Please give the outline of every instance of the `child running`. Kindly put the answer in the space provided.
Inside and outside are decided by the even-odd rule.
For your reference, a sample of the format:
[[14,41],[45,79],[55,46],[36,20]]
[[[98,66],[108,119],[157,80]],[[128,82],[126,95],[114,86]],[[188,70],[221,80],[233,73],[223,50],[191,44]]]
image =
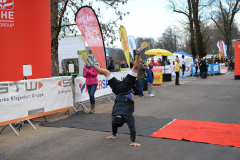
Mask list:
[[134,63],[133,67],[127,76],[121,81],[115,78],[109,70],[105,69],[103,69],[95,65],[93,65],[93,62],[89,59],[85,61],[87,65],[91,65],[98,73],[104,75],[106,78],[111,88],[113,93],[115,93],[116,97],[112,112],[112,131],[113,135],[105,138],[110,139],[115,139],[116,137],[118,127],[122,127],[124,123],[128,123],[127,124],[130,130],[130,137],[131,141],[130,146],[140,147],[142,145],[135,142],[136,136],[135,124],[135,120],[133,115],[134,109],[134,102],[132,99],[131,89],[136,82],[136,78],[138,73],[138,69],[140,65],[141,55],[140,55],[143,51],[145,47],[144,48],[140,47],[142,48],[136,50],[137,57]]

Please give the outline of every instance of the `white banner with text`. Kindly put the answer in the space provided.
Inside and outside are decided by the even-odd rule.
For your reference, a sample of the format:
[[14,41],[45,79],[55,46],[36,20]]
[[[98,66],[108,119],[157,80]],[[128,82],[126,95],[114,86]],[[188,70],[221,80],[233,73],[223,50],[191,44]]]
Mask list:
[[227,68],[225,64],[226,63],[219,63],[220,67],[220,74],[225,74],[227,72]]
[[0,82],[0,126],[20,121],[38,117],[57,112],[63,110],[72,108],[73,104],[73,95],[71,85],[71,77],[59,77],[55,78],[38,79],[28,80],[23,80],[15,82]]

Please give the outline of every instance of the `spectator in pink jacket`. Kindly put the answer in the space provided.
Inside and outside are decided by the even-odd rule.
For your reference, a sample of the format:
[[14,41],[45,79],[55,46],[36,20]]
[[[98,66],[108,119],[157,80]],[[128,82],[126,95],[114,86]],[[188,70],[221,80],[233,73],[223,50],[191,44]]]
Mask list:
[[95,100],[94,95],[97,88],[98,82],[97,74],[98,76],[98,74],[96,70],[92,67],[89,68],[85,65],[83,69],[83,77],[86,78],[86,82],[87,88],[89,94],[91,106],[91,110],[92,111],[88,112],[93,114],[95,111]]

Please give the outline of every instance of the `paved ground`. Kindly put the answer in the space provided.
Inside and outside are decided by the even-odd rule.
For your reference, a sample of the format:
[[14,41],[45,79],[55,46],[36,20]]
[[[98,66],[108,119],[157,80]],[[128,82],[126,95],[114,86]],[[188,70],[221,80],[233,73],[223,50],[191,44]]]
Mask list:
[[[136,141],[143,145],[139,148],[129,147],[130,142],[129,135],[119,134],[116,140],[106,140],[105,137],[111,133],[69,128],[58,128],[45,132],[6,146],[0,148],[0,160],[11,159],[22,159],[26,160],[39,159],[49,159],[53,160],[78,159],[91,160],[95,159],[106,160],[136,159],[187,160],[202,160],[204,159],[215,160],[224,159],[235,160],[240,160],[240,148],[231,147],[184,141],[144,137],[138,136]],[[156,97],[149,97],[141,98],[135,97],[135,115],[144,116],[152,116],[162,118],[171,118],[187,120],[195,120],[240,124],[239,111],[240,111],[239,102],[240,84],[238,80],[234,80],[232,72],[225,75],[207,77],[209,79],[198,79],[194,77],[190,77],[185,80],[180,79],[181,86],[175,86],[173,82],[165,82],[163,86],[154,86]],[[1,135],[0,136],[0,144],[1,142]],[[12,134],[10,131],[8,134]]]

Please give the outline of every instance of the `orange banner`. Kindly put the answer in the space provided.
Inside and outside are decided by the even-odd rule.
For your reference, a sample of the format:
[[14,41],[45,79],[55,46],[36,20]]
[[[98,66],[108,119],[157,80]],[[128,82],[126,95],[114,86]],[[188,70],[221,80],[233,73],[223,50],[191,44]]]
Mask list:
[[38,1],[28,0],[24,0],[24,2],[20,0],[0,0],[0,51],[1,55],[0,62],[0,81],[16,81],[24,79],[23,72],[23,65],[25,64],[32,65],[32,76],[26,77],[29,79],[43,78],[47,78],[51,77],[51,39],[50,0]]

